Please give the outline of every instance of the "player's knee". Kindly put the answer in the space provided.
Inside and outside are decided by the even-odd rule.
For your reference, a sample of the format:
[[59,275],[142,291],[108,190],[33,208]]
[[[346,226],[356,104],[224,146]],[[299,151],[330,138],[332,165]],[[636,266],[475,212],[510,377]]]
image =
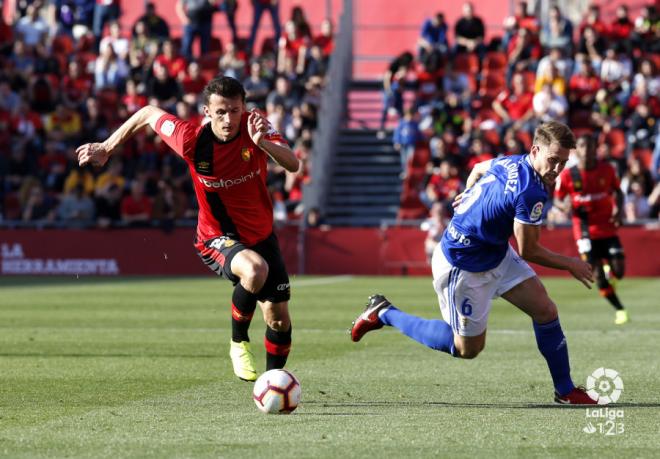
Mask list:
[[469,344],[461,343],[456,343],[455,349],[454,356],[463,359],[473,359],[477,357],[485,347],[485,340],[478,342],[473,342]]
[[458,357],[462,359],[473,359],[477,357],[480,353],[483,348],[464,348],[460,349],[457,349],[455,355],[457,357]]
[[548,323],[558,318],[558,311],[556,306],[549,297],[536,309],[533,319],[536,323]]
[[273,330],[279,332],[284,332],[288,331],[291,326],[290,319],[288,317],[277,320],[273,319],[267,321],[267,326]]
[[611,273],[615,278],[620,279],[624,277],[625,273],[625,265],[622,258],[619,260],[614,260],[611,266]]
[[261,289],[265,283],[268,276],[269,268],[265,260],[259,259],[260,260],[255,260],[248,264],[243,271],[242,280],[251,286],[257,291]]

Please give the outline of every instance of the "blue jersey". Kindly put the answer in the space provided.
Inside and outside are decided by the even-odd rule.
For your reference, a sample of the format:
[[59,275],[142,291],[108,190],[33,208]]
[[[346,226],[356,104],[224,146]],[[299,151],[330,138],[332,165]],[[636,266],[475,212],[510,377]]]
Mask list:
[[508,248],[508,241],[513,233],[513,224],[514,220],[524,224],[541,225],[544,204],[547,199],[547,192],[541,178],[532,167],[528,155],[517,155],[494,159],[487,173],[471,188],[464,193],[462,200],[442,237],[441,247],[445,256],[452,265],[470,272],[481,272],[492,269],[499,265],[504,258]]

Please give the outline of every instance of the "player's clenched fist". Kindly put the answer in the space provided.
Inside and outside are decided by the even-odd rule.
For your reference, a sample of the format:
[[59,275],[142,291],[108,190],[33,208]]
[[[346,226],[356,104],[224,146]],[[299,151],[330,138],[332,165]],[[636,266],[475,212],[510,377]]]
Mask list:
[[81,146],[76,149],[79,165],[82,166],[89,164],[96,166],[103,166],[108,160],[110,153],[102,143],[89,143]]
[[264,138],[269,129],[269,125],[267,120],[262,114],[257,111],[252,111],[248,118],[248,132],[252,140],[256,145],[260,146],[260,143]]

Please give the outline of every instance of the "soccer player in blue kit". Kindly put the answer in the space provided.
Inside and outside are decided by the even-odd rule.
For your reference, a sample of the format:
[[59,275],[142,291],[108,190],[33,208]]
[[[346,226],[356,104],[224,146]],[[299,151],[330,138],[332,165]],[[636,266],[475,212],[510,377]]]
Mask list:
[[[576,387],[571,380],[567,344],[559,321],[557,307],[549,297],[542,283],[525,260],[549,267],[568,271],[589,289],[593,280],[592,270],[589,264],[577,258],[567,257],[548,250],[539,243],[541,218],[547,197],[546,187],[551,188],[567,162],[570,150],[576,147],[575,137],[569,127],[559,122],[552,121],[540,125],[536,130],[529,155],[508,156],[478,163],[467,178],[466,189],[454,202],[455,213],[433,255],[432,262],[433,284],[439,300],[443,320],[429,320],[410,315],[396,308],[382,295],[371,296],[365,310],[354,322],[351,332],[352,341],[358,342],[367,332],[388,325],[426,346],[466,360],[474,358],[484,349],[487,324],[492,298],[501,296],[531,317],[538,347],[547,362],[554,385],[556,402],[562,404],[596,404],[581,387]],[[516,238],[520,256],[513,250],[508,241],[512,235]]]

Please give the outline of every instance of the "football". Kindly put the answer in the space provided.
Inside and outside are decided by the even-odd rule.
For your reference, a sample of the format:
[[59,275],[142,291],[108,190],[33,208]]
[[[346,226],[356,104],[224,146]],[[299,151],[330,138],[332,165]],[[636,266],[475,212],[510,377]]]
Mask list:
[[299,403],[301,395],[301,387],[299,381],[291,372],[281,369],[273,369],[264,373],[256,380],[253,390],[253,398],[259,410],[264,413],[275,414],[288,414],[294,411],[297,407]]

